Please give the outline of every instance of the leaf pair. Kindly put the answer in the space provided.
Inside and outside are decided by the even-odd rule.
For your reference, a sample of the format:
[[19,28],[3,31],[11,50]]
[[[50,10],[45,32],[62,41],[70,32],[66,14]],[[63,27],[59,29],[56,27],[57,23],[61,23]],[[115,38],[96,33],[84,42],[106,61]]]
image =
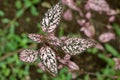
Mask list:
[[36,57],[39,57],[42,63],[49,72],[53,74],[57,74],[58,73],[57,70],[57,63],[55,57],[56,59],[55,53],[51,48],[47,46],[43,46],[40,50],[37,51],[28,49],[23,50],[20,54],[20,59],[25,62],[36,62],[34,61],[38,58]]

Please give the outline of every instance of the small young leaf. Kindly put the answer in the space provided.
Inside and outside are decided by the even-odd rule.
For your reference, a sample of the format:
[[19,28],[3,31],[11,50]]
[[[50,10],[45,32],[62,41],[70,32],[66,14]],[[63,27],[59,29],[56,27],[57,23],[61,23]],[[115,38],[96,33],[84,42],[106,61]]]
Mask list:
[[79,67],[76,63],[69,60],[67,63],[67,65],[70,69],[72,71],[79,70]]
[[118,55],[119,57],[119,52],[112,46],[109,44],[105,44],[105,46],[106,50],[110,52],[112,55],[117,57]]
[[116,34],[120,37],[120,26],[116,24],[114,24],[113,26],[113,30],[114,29]]
[[22,16],[24,12],[23,8],[22,10],[21,8],[20,10],[16,12],[16,17],[18,18]]
[[47,42],[52,45],[55,46],[60,46],[62,42],[61,41],[60,39],[53,35],[48,35],[47,40],[48,38]]
[[17,0],[15,3],[15,7],[18,9],[22,8],[22,2],[19,0]]
[[58,25],[60,21],[62,12],[63,12],[62,7],[62,3],[60,2],[58,2],[54,7],[48,10],[45,14],[44,18],[43,18],[41,23],[42,27],[42,29],[44,32],[48,32],[49,33],[54,31],[54,30]]
[[35,6],[31,6],[30,9],[30,11],[33,16],[38,16],[39,14],[36,7]]
[[57,63],[55,57],[56,59],[55,53],[52,49],[47,46],[42,47],[39,51],[39,56],[42,63],[46,68],[46,69],[54,75],[58,74],[57,73]]
[[20,60],[24,61],[25,62],[34,62],[37,58],[38,51],[27,49],[26,49],[21,52],[20,53]]
[[0,12],[0,17],[3,17],[5,14],[1,9]]
[[32,0],[32,3],[35,4],[39,3],[41,0]]
[[2,23],[9,23],[10,21],[11,20],[7,18],[3,18],[2,21]]
[[64,41],[64,46],[63,44],[62,48],[65,53],[67,53],[71,55],[75,55],[81,53],[87,49],[95,45],[95,41],[89,39],[75,38],[70,38]]
[[41,3],[41,6],[45,8],[50,8],[51,6],[49,2],[45,1]]
[[41,43],[42,41],[43,36],[39,34],[28,34],[28,37],[32,40],[36,42]]
[[32,6],[33,5],[31,0],[23,0],[24,2],[25,8],[28,8]]

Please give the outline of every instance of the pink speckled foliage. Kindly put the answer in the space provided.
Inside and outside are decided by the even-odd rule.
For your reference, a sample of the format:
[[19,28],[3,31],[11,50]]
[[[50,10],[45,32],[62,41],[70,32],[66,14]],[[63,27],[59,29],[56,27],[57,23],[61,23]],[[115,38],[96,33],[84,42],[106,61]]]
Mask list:
[[[38,65],[41,69],[46,70],[52,74],[54,76],[56,76],[58,72],[58,69],[63,68],[61,67],[66,66],[68,67],[70,71],[79,70],[79,69],[78,65],[74,62],[70,60],[71,56],[72,55],[76,55],[81,53],[87,49],[94,46],[96,42],[94,40],[90,39],[85,39],[77,37],[70,37],[60,38],[56,37],[54,33],[60,21],[63,11],[63,6],[61,2],[61,1],[47,11],[44,16],[41,22],[41,26],[42,30],[45,34],[28,34],[28,37],[32,40],[38,43],[42,43],[42,45],[40,49],[36,50],[32,50],[26,49],[22,51],[21,51],[20,55],[20,59],[25,62],[34,62],[38,59],[40,59],[40,63],[39,61]],[[68,0],[68,6],[72,5],[71,8],[75,10],[80,11],[74,4],[71,4],[71,3],[72,0],[69,2]],[[58,53],[60,53],[58,49],[59,49],[64,53],[67,55],[63,58],[62,59],[59,55],[58,57]],[[71,11],[67,10],[69,11],[65,14],[69,14],[69,20],[72,19],[72,15],[68,13]],[[59,62],[60,64],[56,63]]]

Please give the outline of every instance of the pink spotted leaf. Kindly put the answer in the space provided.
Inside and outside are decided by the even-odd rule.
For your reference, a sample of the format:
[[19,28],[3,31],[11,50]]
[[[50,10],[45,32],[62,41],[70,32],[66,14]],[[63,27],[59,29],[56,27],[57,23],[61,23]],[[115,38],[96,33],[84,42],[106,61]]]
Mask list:
[[32,40],[38,43],[41,43],[43,38],[43,35],[37,34],[28,34],[28,37]]
[[57,4],[46,12],[45,15],[42,20],[41,25],[43,31],[49,33],[53,32],[54,30],[58,25],[60,21],[62,12],[63,12],[62,5],[61,1],[60,3],[59,1]]
[[47,46],[43,46],[39,51],[39,56],[42,63],[50,73],[56,75],[57,73],[57,63],[55,53],[51,48]]
[[26,49],[20,52],[20,60],[26,62],[33,62],[37,59],[38,51],[27,49]]
[[87,49],[95,45],[96,42],[90,39],[76,38],[71,38],[67,39],[65,42],[64,40],[64,45],[62,46],[62,50],[66,53],[71,54],[69,55],[74,55],[79,54],[83,52]]
[[61,41],[61,40],[54,35],[53,34],[49,34],[47,37],[47,42],[52,45],[55,46],[60,46],[62,42]]

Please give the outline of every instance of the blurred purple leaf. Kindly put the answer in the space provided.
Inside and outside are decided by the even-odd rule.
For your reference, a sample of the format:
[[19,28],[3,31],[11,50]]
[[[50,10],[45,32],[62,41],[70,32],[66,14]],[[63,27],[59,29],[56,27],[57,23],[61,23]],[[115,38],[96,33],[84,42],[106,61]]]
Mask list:
[[60,36],[60,40],[64,41],[65,40],[68,38],[66,36],[62,36],[61,38]]
[[113,59],[115,62],[115,68],[116,70],[120,70],[120,58],[113,58]]
[[112,25],[108,24],[105,26],[109,29],[113,29]]
[[67,66],[67,62],[70,60],[71,56],[72,55],[66,54],[62,60],[59,56],[57,58],[59,62],[65,65],[66,64]]
[[62,69],[63,67],[63,65],[61,63],[58,67],[58,69]]
[[85,16],[88,20],[91,19],[91,12],[87,12]]
[[80,26],[84,26],[84,25],[86,21],[85,19],[80,20],[79,18],[77,21],[77,22]]
[[69,61],[68,60],[67,65],[70,69],[72,71],[79,70],[79,66],[75,63],[71,61]]
[[115,16],[112,16],[109,18],[109,22],[113,22],[115,20]]
[[77,76],[76,72],[71,72],[72,74],[72,80],[74,80],[78,77]]
[[109,12],[111,10],[107,2],[105,1],[107,0],[88,0],[85,6],[85,9],[88,10],[90,9],[98,12],[101,14],[103,12]]
[[43,70],[44,72],[46,69],[46,68],[40,61],[38,64],[39,68]]
[[95,30],[93,25],[88,22],[84,23],[86,24],[81,28],[81,32],[82,30],[86,36],[91,37],[91,38],[95,36]]
[[107,13],[107,15],[112,16],[117,14],[117,12],[116,11],[111,9],[111,11],[110,9]]
[[57,57],[58,60],[61,64],[58,66],[60,70],[63,66],[67,66],[68,67],[70,71],[79,70],[79,69],[78,65],[70,60],[71,56],[72,55],[66,54],[62,60],[60,57]]
[[57,57],[58,61],[63,64],[65,65],[68,60],[61,59],[60,57]]
[[62,2],[65,6],[66,5],[70,8],[74,10],[79,12],[80,16],[83,16],[83,14],[81,10],[79,9],[80,8],[76,6],[75,0],[62,0]]
[[73,15],[72,17],[72,11],[69,9],[65,11],[63,15],[64,19],[69,21],[72,20]]
[[108,42],[113,39],[115,39],[115,34],[111,32],[107,32],[102,34],[99,36],[99,41],[104,43]]
[[104,47],[99,43],[98,43],[94,46],[97,48],[101,50],[104,50]]
[[79,11],[79,9],[76,5],[74,1],[75,0],[62,0],[62,3],[66,5],[70,8],[74,10]]
[[70,60],[71,56],[72,55],[66,54],[64,58],[64,60]]

